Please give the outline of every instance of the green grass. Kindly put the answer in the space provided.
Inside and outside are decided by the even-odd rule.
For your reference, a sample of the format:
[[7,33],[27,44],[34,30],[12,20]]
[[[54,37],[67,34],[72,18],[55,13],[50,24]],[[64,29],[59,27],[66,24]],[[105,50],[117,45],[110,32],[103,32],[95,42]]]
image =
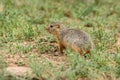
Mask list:
[[[15,54],[21,54],[28,55],[31,53],[36,57],[29,57],[29,65],[33,70],[37,77],[41,79],[60,80],[66,79],[75,80],[79,78],[86,78],[92,80],[101,80],[112,79],[112,80],[120,78],[120,49],[118,46],[114,47],[113,45],[116,43],[117,39],[117,32],[118,34],[119,30],[120,11],[119,0],[90,0],[92,1],[86,0],[69,0],[71,1],[63,0],[11,0],[1,0],[0,3],[0,53],[4,54],[5,55],[10,54],[14,55]],[[95,46],[95,48],[92,53],[85,58],[76,54],[77,53],[73,53],[69,50],[68,49],[66,53],[67,55],[67,59],[66,64],[59,65],[57,68],[50,61],[45,58],[41,60],[45,63],[40,63],[41,61],[38,56],[34,55],[34,53],[39,53],[37,54],[45,53],[52,54],[55,47],[52,46],[47,43],[54,42],[55,42],[55,39],[50,34],[46,32],[45,27],[46,27],[52,22],[61,22],[68,26],[68,27],[81,29],[89,33],[93,39]],[[0,62],[2,66],[3,67],[7,67],[4,65],[6,64],[5,59],[1,59]],[[19,65],[22,65],[24,62],[19,61]],[[110,49],[116,51],[112,52],[109,52]],[[32,50],[37,49],[36,52]],[[5,64],[3,64],[4,61]]]

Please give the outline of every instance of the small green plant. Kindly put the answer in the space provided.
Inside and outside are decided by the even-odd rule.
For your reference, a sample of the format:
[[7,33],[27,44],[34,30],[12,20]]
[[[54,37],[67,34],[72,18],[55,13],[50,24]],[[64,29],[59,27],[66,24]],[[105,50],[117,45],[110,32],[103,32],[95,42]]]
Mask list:
[[52,62],[50,62],[46,59],[43,57],[40,62],[37,56],[30,57],[29,55],[29,66],[32,68],[33,72],[34,74],[35,72],[36,77],[37,77],[41,79],[48,79],[46,78],[50,77],[51,72],[50,74],[50,72],[53,67],[54,66],[50,63]]
[[29,40],[32,39],[33,36],[35,36],[35,32],[31,26],[27,25],[26,26],[24,29],[24,33],[25,39]]
[[21,43],[15,43],[14,46],[12,42],[11,44],[8,45],[9,51],[14,54],[19,53],[25,54],[31,51],[34,47],[33,45],[26,45],[23,43],[19,44]]
[[[7,63],[6,59],[2,59],[8,54],[13,55],[17,53],[19,53],[23,55],[29,55],[29,65],[33,70],[37,77],[41,79],[56,80],[63,80],[67,79],[74,80],[78,79],[103,80],[116,80],[120,78],[120,59],[119,52],[120,54],[120,49],[118,45],[116,46],[118,39],[117,35],[119,32],[120,8],[119,4],[119,0],[68,0],[70,1],[64,0],[10,0],[1,0],[0,2],[0,67],[1,69],[7,67]],[[48,35],[50,34],[44,29],[52,22],[62,22],[66,24],[66,26],[73,28],[79,28],[89,33],[92,37],[94,42],[95,48],[90,55],[87,55],[87,57],[80,56],[79,54],[75,53],[68,49],[66,53],[66,56],[51,56],[44,58],[39,57],[34,55],[34,50],[35,48],[35,53],[53,53],[56,48],[54,45],[56,42],[52,35]],[[53,58],[60,59],[58,58],[62,59],[61,58],[67,57],[66,61],[62,61],[65,63],[61,65],[54,66],[53,67],[54,63],[51,63],[49,59]],[[2,80],[6,80],[10,79],[12,80],[16,80],[16,78],[9,77],[5,77],[3,76],[4,70],[3,69],[1,73],[0,71],[0,79]],[[17,63],[21,66],[25,64],[22,59]],[[32,53],[33,57],[32,56],[31,58],[29,53]],[[1,56],[1,54],[6,54],[4,55]],[[43,54],[37,54],[40,55],[45,55]],[[59,60],[58,63],[60,63]]]

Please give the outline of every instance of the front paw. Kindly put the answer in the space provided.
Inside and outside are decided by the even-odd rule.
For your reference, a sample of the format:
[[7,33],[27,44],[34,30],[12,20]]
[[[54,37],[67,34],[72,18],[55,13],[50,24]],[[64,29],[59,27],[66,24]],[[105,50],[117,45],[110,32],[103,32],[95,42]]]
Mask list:
[[55,52],[54,55],[55,56],[63,56],[64,53],[62,52],[63,53],[59,52]]

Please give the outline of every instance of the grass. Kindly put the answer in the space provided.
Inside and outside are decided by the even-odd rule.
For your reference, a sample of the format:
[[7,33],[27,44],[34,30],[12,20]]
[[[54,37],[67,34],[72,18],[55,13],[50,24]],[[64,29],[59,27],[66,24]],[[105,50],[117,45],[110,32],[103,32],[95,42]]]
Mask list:
[[[69,0],[71,1],[63,0],[49,0],[51,1],[43,0],[1,0],[0,3],[0,53],[3,54],[2,56],[19,54],[30,55],[32,54],[34,56],[26,56],[29,62],[30,63],[26,66],[30,66],[33,70],[37,77],[41,79],[60,80],[67,80],[65,79],[72,80],[82,79],[95,80],[104,80],[109,79],[116,80],[120,78],[120,50],[119,46],[114,46],[117,40],[117,35],[119,31],[120,10],[119,1],[120,0],[90,0],[92,1],[84,0],[85,1],[79,0]],[[62,64],[56,66],[54,63],[52,63],[48,57],[40,58],[39,60],[39,55],[41,55],[41,53],[46,54],[53,54],[55,49],[56,49],[56,46],[53,46],[55,42],[55,40],[52,35],[46,32],[45,27],[46,27],[52,22],[61,22],[68,26],[68,27],[81,29],[89,33],[91,36],[94,42],[95,46],[95,48],[92,53],[85,58],[73,52],[72,52],[68,49],[66,53],[67,54],[67,58],[64,62],[66,63],[64,64],[60,63]],[[4,58],[1,58],[0,61],[1,69],[5,68],[7,64],[9,65]],[[22,60],[18,62],[18,65],[24,65],[24,62],[21,62]]]

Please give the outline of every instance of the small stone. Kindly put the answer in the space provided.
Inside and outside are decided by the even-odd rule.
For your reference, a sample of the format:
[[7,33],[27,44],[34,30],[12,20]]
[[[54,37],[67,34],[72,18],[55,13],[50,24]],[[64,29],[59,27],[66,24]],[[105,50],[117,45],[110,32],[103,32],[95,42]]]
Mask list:
[[32,73],[32,69],[28,67],[7,67],[5,70],[5,76],[10,76],[22,78],[34,78],[36,76]]

